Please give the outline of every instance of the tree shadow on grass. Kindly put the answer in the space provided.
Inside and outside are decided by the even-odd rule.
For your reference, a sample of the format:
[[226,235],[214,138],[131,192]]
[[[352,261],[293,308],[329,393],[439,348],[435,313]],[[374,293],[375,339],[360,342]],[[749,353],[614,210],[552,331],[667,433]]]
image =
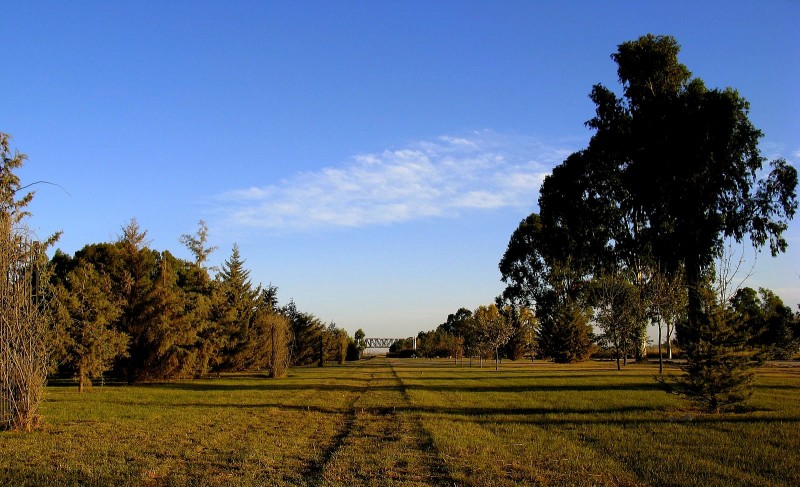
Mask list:
[[[261,383],[253,383],[183,382],[170,383],[149,384],[144,387],[186,391],[206,392],[213,391],[323,391],[343,392],[362,391],[367,389],[375,391],[419,391],[436,392],[499,393],[548,392],[659,391],[661,386],[657,383],[589,384],[582,383],[542,384],[484,385],[480,384],[466,385],[461,381],[457,384],[429,384],[383,385],[369,384],[370,379],[350,379],[348,384],[325,383],[309,385],[270,379],[266,379]],[[361,383],[355,385],[351,383],[355,380]]]
[[800,425],[800,416],[761,416],[730,414],[715,415],[707,414],[688,415],[657,407],[637,406],[621,406],[604,408],[484,407],[457,406],[453,407],[433,406],[379,406],[353,408],[349,405],[335,406],[284,404],[277,402],[265,402],[242,404],[195,402],[168,404],[156,402],[119,400],[110,402],[123,406],[146,407],[156,406],[168,409],[197,408],[204,409],[224,409],[231,408],[252,410],[269,409],[298,413],[319,413],[328,415],[369,414],[379,415],[400,414],[413,414],[440,420],[488,425],[513,424],[523,424],[542,427],[591,425],[649,425],[667,424],[686,427],[702,424],[771,424],[775,423]]

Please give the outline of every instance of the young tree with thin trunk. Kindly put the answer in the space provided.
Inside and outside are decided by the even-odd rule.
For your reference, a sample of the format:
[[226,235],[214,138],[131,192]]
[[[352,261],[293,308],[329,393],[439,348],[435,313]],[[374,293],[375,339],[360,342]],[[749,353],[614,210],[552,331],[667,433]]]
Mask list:
[[184,234],[179,239],[182,244],[188,248],[195,258],[195,264],[200,267],[203,267],[208,258],[218,247],[214,246],[210,247],[207,246],[208,236],[208,228],[204,220],[200,220],[198,223],[198,229],[196,235]]
[[[651,269],[651,277],[648,283],[647,298],[650,308],[650,313],[652,320],[657,327],[658,333],[659,375],[663,375],[663,344],[666,344],[667,359],[672,361],[672,341],[675,328],[679,322],[685,320],[687,301],[687,295],[681,270],[668,273],[662,269]],[[665,333],[662,337],[662,329]]]
[[479,349],[485,351],[492,351],[495,359],[495,369],[498,370],[500,357],[500,348],[507,343],[513,333],[513,329],[510,323],[500,312],[498,308],[494,303],[487,306],[479,306],[473,314],[475,332],[478,337]]
[[262,291],[260,302],[255,314],[253,327],[257,332],[264,344],[263,350],[266,356],[266,366],[270,378],[280,378],[285,376],[290,363],[290,354],[291,330],[289,318],[278,310],[274,292],[276,288],[270,286]]
[[355,344],[358,350],[359,358],[360,359],[366,347],[364,340],[366,336],[364,331],[360,328],[354,333],[354,338]]
[[639,326],[641,308],[639,291],[629,278],[618,271],[594,277],[595,320],[602,333],[599,338],[612,349],[616,360],[617,369],[620,370],[620,359],[627,365],[627,357],[637,345],[637,338]]

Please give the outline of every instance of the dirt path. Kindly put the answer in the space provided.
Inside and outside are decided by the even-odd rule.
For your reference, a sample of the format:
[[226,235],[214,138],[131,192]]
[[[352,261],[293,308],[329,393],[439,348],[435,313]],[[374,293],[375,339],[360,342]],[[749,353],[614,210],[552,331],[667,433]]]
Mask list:
[[310,485],[397,485],[401,486],[430,485],[454,485],[443,462],[434,446],[430,436],[422,427],[417,416],[410,409],[409,397],[400,379],[388,361],[382,358],[375,358],[354,369],[368,379],[361,390],[353,394],[340,431],[318,462],[310,468],[306,477]]

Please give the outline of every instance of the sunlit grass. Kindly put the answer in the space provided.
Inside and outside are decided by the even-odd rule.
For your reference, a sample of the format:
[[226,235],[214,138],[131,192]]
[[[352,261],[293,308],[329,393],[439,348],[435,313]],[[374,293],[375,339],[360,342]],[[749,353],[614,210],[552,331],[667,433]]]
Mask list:
[[663,392],[654,380],[658,367],[633,364],[618,372],[611,363],[593,362],[576,365],[506,363],[499,372],[470,368],[457,370],[458,380],[448,379],[453,370],[406,363],[396,366],[414,405],[419,405],[422,420],[447,462],[452,476],[459,482],[504,484],[527,483],[582,485],[800,485],[800,403],[800,367],[785,368],[767,367],[760,370],[751,404],[754,410],[745,414],[708,415],[695,410],[683,399]]
[[0,485],[11,485],[573,485],[800,485],[800,366],[769,366],[759,370],[750,412],[715,416],[695,411],[687,401],[663,391],[654,379],[658,366],[632,364],[618,372],[610,361],[573,365],[505,361],[497,372],[491,367],[454,366],[452,362],[374,358],[351,365],[292,369],[286,379],[274,380],[258,374],[224,376],[207,380],[133,386],[98,386],[80,395],[73,386],[49,386],[43,410],[44,428],[29,434],[0,432]]

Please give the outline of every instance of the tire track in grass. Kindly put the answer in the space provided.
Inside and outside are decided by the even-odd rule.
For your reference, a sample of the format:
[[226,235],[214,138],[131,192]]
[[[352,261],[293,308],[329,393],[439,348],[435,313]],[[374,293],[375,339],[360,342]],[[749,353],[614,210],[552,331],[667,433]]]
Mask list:
[[344,417],[341,428],[335,436],[329,446],[325,448],[320,458],[311,464],[303,474],[306,484],[311,486],[326,485],[324,474],[326,470],[338,452],[342,450],[348,439],[353,433],[356,420],[356,411],[355,404],[364,394],[370,387],[374,374],[362,389],[357,392],[351,392],[351,397],[345,408]]
[[[436,446],[433,435],[423,424],[422,419],[419,414],[406,413],[413,422],[415,431],[417,432],[417,443],[420,450],[425,453],[426,466],[430,474],[431,485],[450,486],[457,485],[443,456],[441,451]],[[399,375],[392,362],[388,362],[392,375],[394,379],[402,390],[403,406],[410,409],[414,406],[405,383]]]
[[348,401],[346,416],[339,433],[319,460],[306,473],[305,484],[326,486],[341,485],[442,486],[454,484],[433,446],[432,438],[421,426],[417,417],[408,410],[411,405],[403,383],[385,359],[373,359],[367,362],[351,365],[354,374],[358,369],[368,379],[365,386]]
[[[454,401],[452,393],[442,392],[448,397],[444,402],[438,400],[428,403],[424,394],[413,394],[417,401],[413,401],[409,393],[413,391],[416,380],[411,374],[423,374],[421,370],[412,368],[406,374],[399,365],[401,374],[395,373],[404,384],[407,400],[418,413],[418,420],[429,437],[438,457],[448,471],[451,484],[476,486],[491,485],[598,485],[635,486],[639,484],[633,475],[557,430],[532,425],[527,421],[528,415],[512,415],[513,409],[506,413],[501,407],[485,408],[486,401],[492,401],[491,393],[481,394],[489,397],[478,399],[473,410]],[[455,380],[460,385],[475,382],[455,373],[436,375],[436,380]],[[410,382],[407,386],[403,378]],[[519,416],[519,423],[514,417]]]

